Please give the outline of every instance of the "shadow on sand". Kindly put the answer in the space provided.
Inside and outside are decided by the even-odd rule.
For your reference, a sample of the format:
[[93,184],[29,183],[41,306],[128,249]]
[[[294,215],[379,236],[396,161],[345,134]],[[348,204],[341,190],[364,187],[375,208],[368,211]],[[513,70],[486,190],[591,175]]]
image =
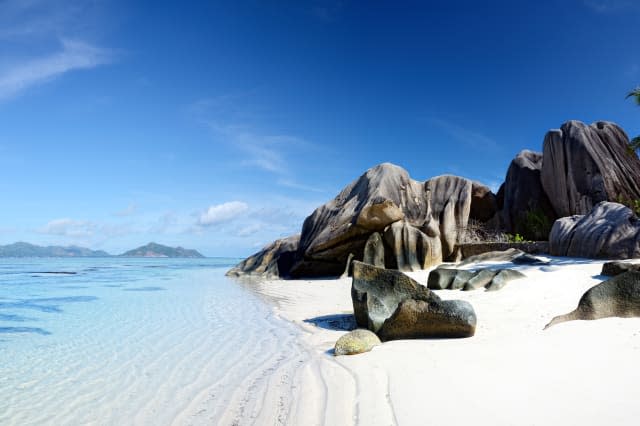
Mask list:
[[345,331],[350,331],[356,329],[357,325],[355,321],[355,317],[351,314],[335,314],[333,315],[327,315],[306,319],[304,321],[305,323],[309,323],[321,328],[332,330]]

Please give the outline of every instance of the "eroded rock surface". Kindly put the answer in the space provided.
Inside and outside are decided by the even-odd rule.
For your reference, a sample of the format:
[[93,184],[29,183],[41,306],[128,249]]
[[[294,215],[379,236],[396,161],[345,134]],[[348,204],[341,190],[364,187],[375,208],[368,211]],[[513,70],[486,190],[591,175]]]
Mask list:
[[297,252],[300,238],[300,235],[296,235],[286,238],[277,240],[264,248],[264,249],[244,260],[227,272],[226,276],[256,275],[269,278],[285,277],[288,276]]
[[291,275],[295,277],[339,275],[342,271],[349,252],[357,259],[365,259],[364,250],[371,235],[378,231],[383,237],[386,267],[408,271],[421,269],[440,263],[444,260],[459,260],[457,244],[471,214],[472,199],[474,193],[477,215],[489,215],[492,211],[493,198],[487,188],[473,182],[464,178],[446,175],[432,178],[423,183],[411,179],[405,170],[397,166],[385,163],[371,169],[349,185],[334,199],[314,211],[303,223],[297,262],[292,268]]
[[554,223],[550,235],[550,254],[558,256],[593,258],[627,259],[640,257],[640,221],[629,208],[620,204],[609,202],[600,202],[588,215],[576,215],[559,219]]
[[587,214],[598,203],[604,201],[635,200],[640,199],[640,159],[628,151],[629,138],[623,130],[614,123],[601,121],[588,125],[578,121],[570,121],[563,124],[559,130],[550,130],[544,139],[543,160],[541,172],[542,185],[558,217],[565,217],[578,214]]
[[456,269],[451,267],[434,268],[429,274],[427,288],[434,290],[460,290],[469,291],[484,288],[488,291],[495,291],[501,289],[509,282],[526,277],[526,275],[518,271],[509,269],[491,269],[487,268],[475,270]]
[[540,178],[543,161],[543,157],[541,153],[523,150],[512,161],[507,172],[504,185],[502,217],[505,230],[513,234],[517,233],[530,240],[546,240],[552,223],[557,217],[543,188]]

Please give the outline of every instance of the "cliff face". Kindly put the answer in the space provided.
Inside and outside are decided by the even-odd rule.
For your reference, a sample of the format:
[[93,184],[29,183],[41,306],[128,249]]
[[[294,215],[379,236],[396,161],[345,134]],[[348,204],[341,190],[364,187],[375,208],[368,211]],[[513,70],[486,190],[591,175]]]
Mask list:
[[623,202],[640,199],[640,159],[628,150],[629,139],[625,132],[614,123],[601,121],[588,125],[578,121],[568,121],[558,130],[550,130],[545,137],[541,175],[542,185],[558,217],[564,217],[577,214],[586,214],[597,204],[602,201],[614,201]]

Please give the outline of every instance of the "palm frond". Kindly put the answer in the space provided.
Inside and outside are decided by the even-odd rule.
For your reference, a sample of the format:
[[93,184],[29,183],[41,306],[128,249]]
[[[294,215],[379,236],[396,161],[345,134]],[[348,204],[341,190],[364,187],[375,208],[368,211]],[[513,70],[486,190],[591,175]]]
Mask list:
[[635,98],[636,103],[639,105],[640,105],[640,87],[635,88],[635,89],[628,93],[625,99],[631,98]]

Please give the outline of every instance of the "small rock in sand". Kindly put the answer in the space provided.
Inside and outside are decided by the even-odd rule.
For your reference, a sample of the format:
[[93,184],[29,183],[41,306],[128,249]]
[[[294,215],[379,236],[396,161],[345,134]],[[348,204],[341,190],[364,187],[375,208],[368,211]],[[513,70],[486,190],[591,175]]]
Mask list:
[[381,341],[375,333],[365,329],[356,329],[340,337],[335,344],[334,353],[335,356],[344,355],[352,355],[370,351],[373,347],[381,344]]

